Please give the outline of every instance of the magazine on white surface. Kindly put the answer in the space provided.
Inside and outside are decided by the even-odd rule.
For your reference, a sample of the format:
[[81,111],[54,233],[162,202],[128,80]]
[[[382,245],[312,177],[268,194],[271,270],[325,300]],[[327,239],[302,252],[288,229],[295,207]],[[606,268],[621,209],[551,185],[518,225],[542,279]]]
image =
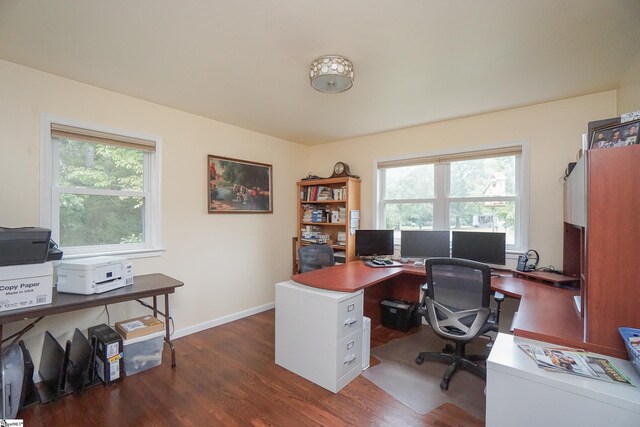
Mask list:
[[562,372],[608,382],[614,383],[625,384],[633,386],[628,378],[617,369],[609,359],[594,355],[580,349],[543,347],[521,344],[518,346],[530,357],[534,360],[537,366],[546,370],[556,372]]

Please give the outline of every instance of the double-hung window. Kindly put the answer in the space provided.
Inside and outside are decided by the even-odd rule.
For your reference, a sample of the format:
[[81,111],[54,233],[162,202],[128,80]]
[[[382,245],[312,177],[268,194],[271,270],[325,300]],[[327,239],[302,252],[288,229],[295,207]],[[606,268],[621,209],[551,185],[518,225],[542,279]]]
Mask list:
[[516,251],[526,250],[528,222],[528,193],[527,146],[523,143],[501,147],[483,149],[467,152],[447,153],[410,158],[377,161],[377,201],[376,224],[379,229],[394,229],[399,239],[401,230],[454,230],[502,232],[506,233],[507,250]]
[[101,126],[81,124],[61,119],[42,117],[42,137],[41,224],[52,229],[52,239],[57,242],[67,256],[77,254],[88,255],[112,253],[130,254],[150,252],[160,250],[160,173],[159,160],[160,138],[109,129]]

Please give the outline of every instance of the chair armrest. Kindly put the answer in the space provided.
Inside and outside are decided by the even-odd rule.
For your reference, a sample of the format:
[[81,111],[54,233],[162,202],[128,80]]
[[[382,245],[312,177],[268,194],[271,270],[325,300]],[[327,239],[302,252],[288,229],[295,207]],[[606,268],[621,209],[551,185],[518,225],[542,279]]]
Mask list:
[[506,296],[502,293],[497,291],[495,291],[494,296],[495,301],[500,303],[504,301],[505,297]]

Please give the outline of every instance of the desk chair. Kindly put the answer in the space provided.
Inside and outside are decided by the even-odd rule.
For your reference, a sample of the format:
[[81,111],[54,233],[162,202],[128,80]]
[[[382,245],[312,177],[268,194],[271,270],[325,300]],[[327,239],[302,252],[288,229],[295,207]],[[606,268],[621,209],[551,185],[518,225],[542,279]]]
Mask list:
[[475,362],[487,359],[485,355],[466,355],[464,346],[486,332],[498,330],[495,314],[489,309],[491,291],[490,287],[491,271],[489,266],[474,261],[452,258],[428,258],[425,263],[427,282],[423,287],[424,292],[419,311],[437,335],[454,343],[455,348],[448,344],[442,352],[421,352],[414,361],[418,364],[422,364],[424,360],[440,361],[450,363],[439,386],[443,390],[447,390],[451,379],[458,367],[465,368],[486,381],[486,369]]
[[333,249],[325,244],[313,244],[313,245],[300,246],[298,253],[299,253],[300,271],[302,273],[318,269],[329,266],[335,265]]

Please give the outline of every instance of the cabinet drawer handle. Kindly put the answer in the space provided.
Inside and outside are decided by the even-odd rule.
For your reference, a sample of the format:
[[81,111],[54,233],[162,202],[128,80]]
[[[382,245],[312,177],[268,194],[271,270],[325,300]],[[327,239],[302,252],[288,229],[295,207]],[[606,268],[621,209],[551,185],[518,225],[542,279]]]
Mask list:
[[350,326],[358,322],[357,321],[356,319],[347,319],[346,321],[345,319],[344,325],[346,326]]
[[354,361],[356,360],[356,356],[354,355],[350,355],[345,359],[344,364],[348,364],[349,365]]

